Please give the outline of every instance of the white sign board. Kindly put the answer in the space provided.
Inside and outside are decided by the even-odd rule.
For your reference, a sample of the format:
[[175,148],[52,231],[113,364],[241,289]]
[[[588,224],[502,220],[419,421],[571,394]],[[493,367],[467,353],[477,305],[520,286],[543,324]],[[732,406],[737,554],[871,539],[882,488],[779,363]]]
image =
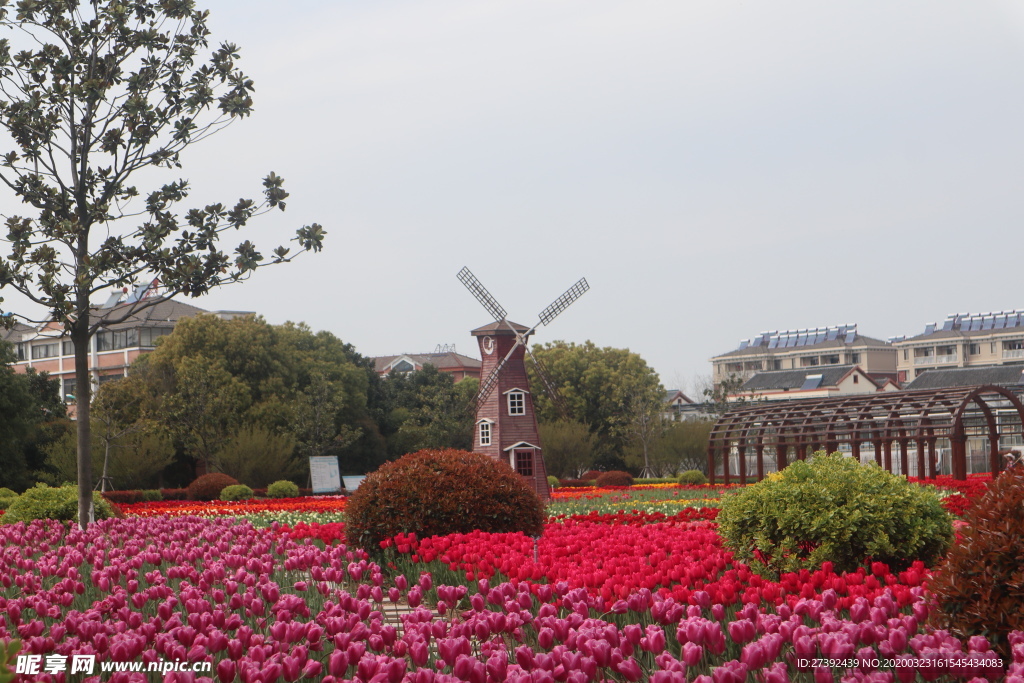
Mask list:
[[313,494],[328,493],[336,493],[341,487],[341,483],[337,456],[309,456],[312,490]]
[[342,478],[344,482],[344,488],[349,492],[356,490],[365,478],[365,476],[344,476]]

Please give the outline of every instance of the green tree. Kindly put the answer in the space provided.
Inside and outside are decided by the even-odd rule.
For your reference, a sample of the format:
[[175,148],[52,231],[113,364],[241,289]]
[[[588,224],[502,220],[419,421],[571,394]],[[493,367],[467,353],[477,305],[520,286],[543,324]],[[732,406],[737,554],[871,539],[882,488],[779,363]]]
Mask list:
[[[605,452],[598,455],[601,460],[613,462],[620,458],[627,440],[623,428],[628,404],[637,396],[642,401],[660,401],[664,393],[657,374],[641,356],[628,350],[608,347],[600,348],[588,341],[581,345],[556,341],[543,345],[534,345],[533,350],[545,366],[550,380],[568,407],[570,418],[588,426]],[[532,364],[527,362],[527,367],[539,419],[545,422],[555,421],[561,417],[554,402],[547,396]]]
[[540,440],[543,447],[543,458],[548,473],[561,479],[576,478],[590,467],[594,460],[597,437],[582,423],[566,420],[538,424]]
[[466,379],[456,384],[451,374],[440,372],[435,366],[427,364],[420,370],[402,377],[396,376],[396,405],[391,417],[402,419],[397,431],[397,442],[405,453],[425,449],[437,449],[452,448],[471,451],[473,439],[473,422],[472,401],[478,389],[478,380]]
[[270,325],[260,317],[250,316],[226,321],[212,315],[201,315],[181,321],[170,336],[164,337],[154,351],[136,360],[127,378],[104,386],[101,391],[125,392],[137,398],[137,419],[147,419],[172,438],[185,453],[211,471],[219,468],[219,460],[245,449],[237,445],[254,441],[244,435],[258,432],[286,436],[289,446],[270,449],[264,460],[273,458],[272,453],[285,453],[282,458],[341,453],[358,437],[367,419],[368,364],[351,347],[327,332],[314,333],[303,324]]
[[696,469],[707,473],[707,449],[710,432],[714,423],[709,420],[693,420],[670,423],[660,437],[654,444],[652,451],[652,466],[659,471],[662,477],[678,472]]
[[21,490],[30,486],[35,478],[33,472],[42,468],[45,456],[44,450],[49,442],[59,438],[68,427],[65,406],[59,395],[59,381],[51,378],[45,373],[38,373],[32,368],[26,374],[16,373],[12,366],[16,359],[11,344],[0,339],[0,464],[0,486]]
[[[93,313],[93,298],[104,289],[133,285],[143,277],[157,277],[168,295],[200,296],[214,287],[243,280],[260,266],[288,261],[294,256],[284,245],[276,248],[268,261],[249,239],[228,252],[218,247],[223,232],[244,227],[254,216],[286,205],[282,179],[271,172],[264,178],[263,200],[241,199],[231,207],[216,202],[178,214],[174,208],[190,194],[187,180],[174,177],[184,150],[252,111],[253,82],[236,67],[240,49],[229,42],[211,50],[206,12],[185,1],[129,0],[30,0],[12,9],[9,0],[0,0],[0,25],[11,30],[0,42],[0,124],[12,140],[12,148],[0,158],[0,179],[33,213],[9,216],[6,225],[10,251],[0,263],[0,288],[10,287],[46,309],[72,340],[76,357],[80,523],[86,525],[91,502],[90,390],[87,348],[100,323]],[[324,231],[316,223],[297,230],[298,251],[320,251]],[[150,298],[127,308],[125,318],[158,301]],[[142,193],[134,181],[142,176],[158,185]]]

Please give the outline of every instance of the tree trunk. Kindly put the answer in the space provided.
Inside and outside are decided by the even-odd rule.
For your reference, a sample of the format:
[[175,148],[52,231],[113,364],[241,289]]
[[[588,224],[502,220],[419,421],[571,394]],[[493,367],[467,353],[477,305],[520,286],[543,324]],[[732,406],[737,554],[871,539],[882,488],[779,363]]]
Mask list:
[[78,504],[79,526],[83,531],[92,517],[92,464],[90,418],[91,384],[89,357],[89,312],[87,306],[84,313],[73,323],[71,335],[75,353],[77,446],[78,494]]

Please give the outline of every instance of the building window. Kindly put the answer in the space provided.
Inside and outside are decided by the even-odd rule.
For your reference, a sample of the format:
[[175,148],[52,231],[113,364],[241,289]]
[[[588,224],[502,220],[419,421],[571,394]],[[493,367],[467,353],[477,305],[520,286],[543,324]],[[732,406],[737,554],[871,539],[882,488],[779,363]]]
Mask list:
[[72,341],[62,341],[62,350],[61,354],[64,356],[74,356],[74,345]]
[[800,360],[800,365],[803,367],[818,366],[820,361],[818,356],[812,356],[808,357],[802,357]]
[[903,351],[903,357],[905,361],[908,360],[908,351],[909,350],[905,349]]
[[858,384],[859,382],[859,376],[855,374],[853,377],[853,382],[854,384]]
[[980,354],[980,344],[974,343],[969,345],[969,355],[976,355]]
[[136,347],[139,345],[138,336],[139,331],[136,327],[132,329],[124,330],[105,331],[97,333],[96,338],[96,351],[108,351]]
[[70,378],[64,378],[62,387],[63,391],[63,397],[65,401],[73,400],[76,395],[76,389],[77,387],[76,378],[72,377]]
[[108,382],[117,380],[125,378],[123,373],[120,374],[101,375],[98,380],[100,387]]
[[831,355],[827,356],[822,356],[822,364],[837,365],[840,363],[840,355]]
[[747,371],[760,371],[762,368],[760,361],[747,361],[744,365],[744,369]]
[[739,373],[743,372],[743,363],[726,363],[726,371],[732,373]]
[[26,344],[22,343],[17,343],[17,355],[18,361],[26,361]]
[[771,364],[772,370],[781,370],[783,366],[782,365],[782,360],[780,359],[775,359],[770,362],[772,363]]
[[515,453],[515,466],[517,473],[523,476],[533,476],[533,464],[532,451],[528,450],[517,450]]
[[525,396],[523,392],[519,391],[513,391],[508,394],[508,407],[509,415],[525,415]]
[[487,446],[491,445],[491,424],[488,422],[481,422],[479,425],[479,446]]
[[31,351],[32,359],[39,359],[57,357],[59,353],[60,346],[59,343],[53,342],[55,343],[36,344],[31,346]]
[[139,330],[139,346],[151,348],[156,346],[157,340],[162,337],[171,334],[173,328],[143,328]]
[[860,354],[861,353],[857,352],[847,354],[849,360],[847,361],[851,364],[860,364]]

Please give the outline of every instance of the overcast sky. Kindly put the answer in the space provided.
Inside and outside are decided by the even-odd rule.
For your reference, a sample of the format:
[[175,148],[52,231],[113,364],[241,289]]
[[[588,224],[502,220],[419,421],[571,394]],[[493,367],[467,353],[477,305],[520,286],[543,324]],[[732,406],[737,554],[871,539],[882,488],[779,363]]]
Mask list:
[[214,38],[242,46],[242,67],[256,82],[256,113],[183,157],[196,204],[256,195],[268,170],[283,176],[291,196],[287,211],[254,222],[248,236],[268,248],[300,225],[319,221],[329,233],[323,253],[270,269],[195,302],[206,309],[256,310],[274,324],[293,319],[336,334],[366,355],[432,351],[439,343],[478,356],[470,330],[490,320],[454,275],[467,264],[519,323],[533,324],[539,311],[583,275],[592,290],[535,338],[538,343],[561,339],[627,348],[641,354],[672,389],[710,371],[709,359],[763,330],[859,323],[861,333],[881,338],[916,333],[948,313],[1024,308],[1024,239],[1024,5],[1012,2],[713,2],[474,0],[355,2],[207,0]]

